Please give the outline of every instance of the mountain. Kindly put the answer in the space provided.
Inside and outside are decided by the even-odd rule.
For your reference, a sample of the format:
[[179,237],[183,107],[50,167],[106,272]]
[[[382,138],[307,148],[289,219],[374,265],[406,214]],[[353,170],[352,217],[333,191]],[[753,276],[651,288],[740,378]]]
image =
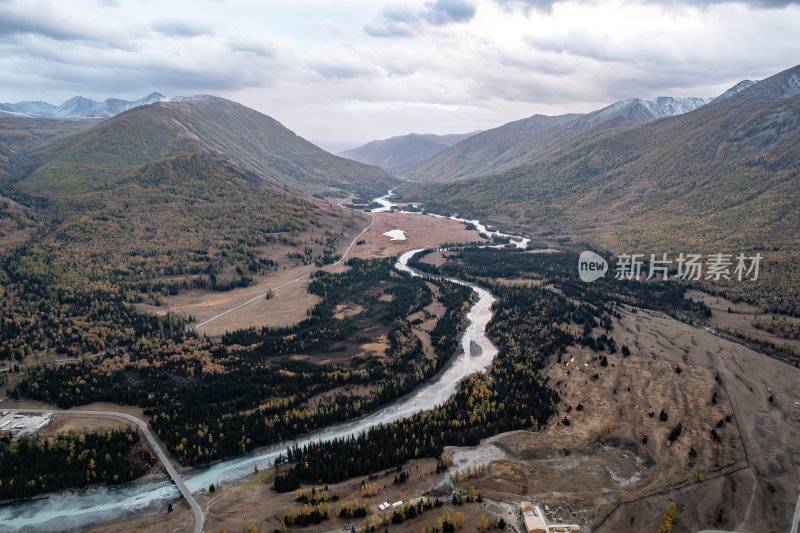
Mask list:
[[384,170],[332,155],[298,136],[273,119],[239,104],[218,97],[204,96],[136,107],[74,134],[59,138],[28,152],[37,169],[26,179],[25,187],[34,194],[101,185],[105,176],[117,176],[121,171],[159,159],[176,156],[189,152],[216,154],[249,170],[263,182],[281,185],[291,190],[319,196],[352,192],[374,195],[385,192],[399,181]]
[[342,152],[337,155],[368,164],[377,165],[395,174],[400,174],[410,166],[423,160],[479,132],[479,131],[469,133],[444,135],[426,134],[411,134],[373,141],[359,147]]
[[686,113],[710,102],[711,98],[682,98],[660,97],[653,100],[634,99],[622,101],[588,114],[569,114],[557,116],[536,115],[479,133],[408,168],[404,173],[408,178],[417,181],[448,181],[460,178],[476,176],[525,164],[558,144],[587,131],[597,133],[646,123],[661,118]]
[[14,104],[6,103],[0,103],[0,111],[18,114],[32,117],[55,118],[107,118],[128,110],[160,101],[170,101],[160,93],[154,92],[141,99],[134,101],[129,101],[110,98],[103,102],[99,102],[80,96],[74,97],[57,106],[42,101],[25,101]]
[[756,83],[756,81],[748,80],[743,80],[727,90],[721,95],[713,100],[716,101],[724,100],[738,93]]
[[[84,122],[87,128],[46,138],[41,132],[35,143],[18,143],[16,150],[0,140],[0,283],[4,296],[0,301],[0,315],[13,317],[21,327],[5,325],[0,343],[0,357],[20,356],[52,346],[72,355],[135,344],[141,335],[171,330],[183,338],[188,317],[137,313],[131,303],[156,304],[186,288],[226,291],[251,284],[256,275],[275,269],[296,248],[310,249],[304,229],[329,246],[344,239],[343,228],[363,228],[366,217],[353,210],[344,210],[300,195],[292,185],[323,194],[340,186],[357,191],[371,184],[366,178],[388,175],[383,170],[333,156],[303,140],[270,118],[223,99],[205,97],[140,106],[105,120]],[[53,124],[52,119],[14,117],[26,124]]]
[[[588,130],[536,157],[532,162],[483,176],[442,184],[407,183],[397,189],[403,199],[424,203],[426,208],[483,217],[496,222],[522,224],[537,231],[566,235],[618,252],[640,250],[648,252],[731,253],[763,251],[771,266],[763,271],[763,285],[730,284],[728,293],[775,309],[800,314],[800,272],[795,261],[800,250],[800,88],[800,65],[754,84],[734,94],[684,114],[628,128],[597,133]],[[475,142],[479,135],[464,142]]]

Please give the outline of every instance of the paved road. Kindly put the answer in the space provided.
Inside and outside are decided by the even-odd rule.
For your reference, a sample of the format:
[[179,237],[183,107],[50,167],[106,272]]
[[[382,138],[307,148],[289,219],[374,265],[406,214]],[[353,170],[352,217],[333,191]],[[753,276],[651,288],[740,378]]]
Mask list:
[[798,533],[798,527],[800,524],[800,494],[798,497],[794,514],[793,521],[791,527],[790,533]]
[[173,481],[192,508],[195,518],[195,522],[194,533],[202,533],[204,520],[202,510],[187,487],[182,480],[166,454],[155,439],[145,422],[134,416],[125,413],[110,411],[57,410],[13,409],[7,409],[13,413],[39,414],[43,413],[69,415],[92,416],[102,416],[106,417],[110,416],[123,418],[136,424],[142,431]]
[[[202,327],[226,315],[265,297],[269,293],[266,292],[226,310],[204,321],[195,325],[195,328]],[[358,240],[374,225],[375,219],[374,215],[368,213],[372,219],[370,223],[359,235],[354,238],[347,249],[339,260],[322,268],[322,270],[328,270],[344,262]],[[270,290],[269,292],[276,292],[286,287],[308,278],[312,274],[306,274]]]

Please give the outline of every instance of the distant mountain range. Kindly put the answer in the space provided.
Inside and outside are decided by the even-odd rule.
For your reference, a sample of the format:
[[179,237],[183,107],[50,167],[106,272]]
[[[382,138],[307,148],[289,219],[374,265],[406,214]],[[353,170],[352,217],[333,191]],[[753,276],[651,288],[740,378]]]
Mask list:
[[179,100],[183,97],[168,98],[158,92],[154,92],[141,99],[134,101],[129,101],[113,98],[109,98],[102,102],[98,102],[81,96],[74,97],[57,106],[41,101],[24,101],[13,104],[7,103],[0,103],[0,111],[33,117],[50,118],[107,118],[134,108],[162,101]]
[[621,101],[589,114],[569,114],[557,116],[536,115],[476,134],[405,169],[401,174],[415,181],[446,181],[490,173],[528,163],[554,146],[587,131],[596,134],[646,123],[661,118],[687,113],[710,102],[712,98],[682,98],[660,97],[653,100],[633,99]]
[[[800,272],[795,265],[800,243],[800,65],[759,82],[741,81],[717,98],[666,98],[625,100],[591,113],[554,116],[536,115],[460,139],[456,136],[410,135],[372,143],[346,153],[382,165],[417,181],[404,183],[382,168],[332,155],[293,133],[274,119],[233,102],[212,96],[160,100],[134,107],[112,117],[91,119],[29,118],[0,111],[0,194],[26,204],[77,210],[116,205],[119,199],[108,197],[121,187],[133,196],[143,186],[151,200],[160,194],[159,174],[170,175],[170,195],[179,191],[182,179],[187,185],[185,200],[202,197],[205,176],[246,204],[248,214],[259,212],[246,195],[254,186],[282,196],[280,204],[291,210],[305,204],[300,195],[376,197],[394,186],[400,199],[417,202],[436,212],[454,212],[583,242],[611,250],[690,253],[763,251],[772,266],[765,271],[764,298],[776,309],[800,314],[800,295]],[[749,285],[734,285],[728,296],[741,296]],[[425,150],[439,151],[421,161],[410,163]],[[223,211],[204,213],[200,219],[212,222]],[[234,216],[230,202],[224,203],[226,217]],[[67,115],[89,108],[76,103]],[[129,204],[148,205],[142,198]],[[113,216],[110,206],[101,216]]]
[[339,153],[338,155],[360,162],[379,166],[395,174],[402,174],[408,167],[425,159],[467,138],[479,133],[478,131],[462,134],[437,135],[433,134],[411,134],[393,137],[383,140],[372,141],[362,146]]
[[[538,232],[563,235],[612,250],[657,252],[730,253],[762,251],[771,261],[762,285],[730,284],[729,295],[740,296],[757,287],[762,293],[747,295],[750,301],[767,302],[774,309],[800,314],[800,272],[795,263],[800,249],[800,65],[759,82],[743,82],[704,106],[700,100],[654,107],[663,115],[695,105],[695,110],[635,125],[653,114],[653,106],[634,99],[588,115],[553,117],[534,117],[479,134],[439,153],[416,167],[416,176],[434,177],[433,169],[438,168],[449,178],[459,175],[476,176],[438,184],[406,183],[396,190],[402,199],[421,203],[435,212],[452,212],[533,228]],[[504,151],[497,148],[524,127],[530,134],[517,136]]]

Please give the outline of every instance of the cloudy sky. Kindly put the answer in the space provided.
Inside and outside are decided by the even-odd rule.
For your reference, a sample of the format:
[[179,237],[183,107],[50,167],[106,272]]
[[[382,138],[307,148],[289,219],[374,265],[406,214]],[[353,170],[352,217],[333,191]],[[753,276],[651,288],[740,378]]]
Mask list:
[[372,0],[195,0],[191,1],[121,0],[72,1],[0,0],[0,101],[43,100],[57,104],[75,95],[137,99],[154,90],[169,96],[208,93],[232,99],[272,116],[299,134],[335,151],[374,139],[413,132],[454,133],[488,128],[529,115],[590,111],[624,98],[660,96],[714,96],[742,79],[760,79],[800,63],[800,2],[760,0],[745,2],[666,0],[619,2],[520,0],[399,0],[391,3]]

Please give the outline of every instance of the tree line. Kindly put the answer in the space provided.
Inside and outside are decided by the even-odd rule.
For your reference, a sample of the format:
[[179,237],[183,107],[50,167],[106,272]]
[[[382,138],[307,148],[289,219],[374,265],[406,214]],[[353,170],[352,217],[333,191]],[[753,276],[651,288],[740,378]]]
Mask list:
[[0,438],[0,499],[16,499],[32,497],[40,493],[75,487],[82,487],[96,483],[117,484],[127,482],[146,473],[155,462],[155,458],[141,442],[138,433],[125,429],[110,429],[105,431],[91,432],[71,432],[50,438],[41,438],[34,436],[21,436],[16,442],[9,437]]

